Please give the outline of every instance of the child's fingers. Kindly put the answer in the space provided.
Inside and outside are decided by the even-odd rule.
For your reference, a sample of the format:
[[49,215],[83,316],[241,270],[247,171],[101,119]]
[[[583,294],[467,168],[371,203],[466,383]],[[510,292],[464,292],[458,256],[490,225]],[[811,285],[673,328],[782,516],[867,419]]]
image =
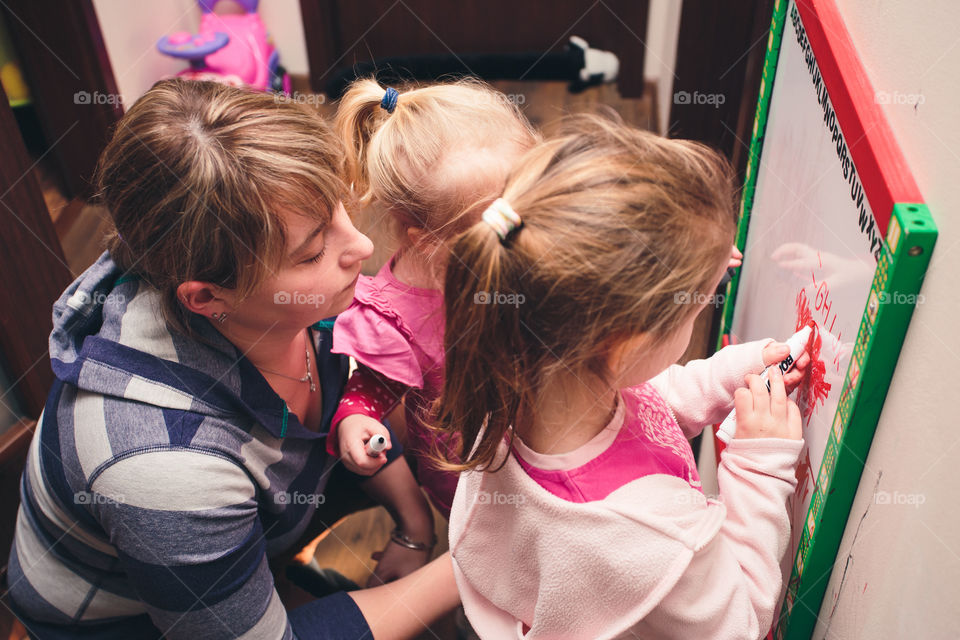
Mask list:
[[799,409],[794,401],[787,399],[787,417],[788,437],[791,439],[799,440],[803,438],[802,429],[802,421]]
[[742,387],[735,390],[734,397],[734,406],[738,419],[741,420],[753,412],[753,397],[749,389]]
[[769,399],[771,416],[779,420],[784,420],[787,416],[787,400],[783,377],[778,367],[774,366],[769,369],[770,395]]
[[379,464],[377,463],[377,459],[367,455],[365,446],[362,441],[353,441],[348,448],[348,455],[343,458],[349,458],[353,465],[360,469],[354,472],[364,475],[370,475],[379,468]]
[[762,358],[764,366],[769,366],[778,363],[787,357],[790,353],[789,346],[784,343],[772,342],[763,348],[762,353]]
[[758,375],[750,374],[746,378],[748,386],[752,395],[754,411],[763,415],[769,414],[770,408],[769,393],[765,385]]
[[784,382],[788,396],[798,386],[805,376],[811,361],[809,353],[804,352],[796,362],[794,366],[784,377]]

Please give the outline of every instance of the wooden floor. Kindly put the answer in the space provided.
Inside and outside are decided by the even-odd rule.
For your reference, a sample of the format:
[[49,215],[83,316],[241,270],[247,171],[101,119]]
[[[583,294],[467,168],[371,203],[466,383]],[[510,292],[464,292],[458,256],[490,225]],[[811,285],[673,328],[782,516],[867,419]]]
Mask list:
[[[576,95],[569,94],[563,82],[497,82],[496,86],[520,105],[529,119],[538,127],[549,127],[550,123],[567,113],[613,109],[628,122],[640,128],[654,129],[657,119],[654,90],[650,89],[642,99],[622,99],[613,85],[593,88]],[[372,553],[381,549],[388,539],[392,522],[384,509],[376,508],[354,514],[345,519],[324,535],[317,545],[315,556],[321,566],[334,568],[361,585],[365,583],[375,565],[370,558]],[[71,271],[77,275],[93,262],[103,250],[103,237],[106,226],[104,210],[80,201],[69,202],[59,193],[47,167],[41,163],[36,169]],[[699,357],[706,352],[709,320],[701,317],[698,321],[687,357]],[[390,243],[375,229],[366,229],[380,249],[364,270],[373,274],[390,254]],[[451,617],[423,632],[422,639],[444,640],[458,637]],[[436,514],[438,543],[435,556],[447,550],[446,522]],[[305,78],[295,79],[295,87],[304,90]],[[329,114],[333,109],[333,105],[321,105],[320,110]],[[15,631],[5,637],[20,638]]]

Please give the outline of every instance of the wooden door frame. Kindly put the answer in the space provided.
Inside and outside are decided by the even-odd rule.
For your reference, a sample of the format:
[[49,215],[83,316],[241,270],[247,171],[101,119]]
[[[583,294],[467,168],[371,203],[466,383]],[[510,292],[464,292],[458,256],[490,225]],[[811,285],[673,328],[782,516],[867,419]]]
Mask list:
[[[671,137],[694,139],[704,142],[723,152],[731,161],[741,178],[745,169],[774,0],[732,0],[720,3],[707,0],[683,0],[676,61],[673,102],[670,114],[668,133]],[[695,93],[703,102],[697,103]]]
[[72,278],[33,169],[34,164],[27,152],[5,93],[0,86],[0,138],[6,142],[4,151],[0,157],[0,270],[4,275],[0,283],[0,353],[23,414],[35,419],[39,416],[53,380],[48,353],[48,337],[52,329],[51,306]]
[[0,6],[20,61],[51,156],[56,160],[66,197],[89,198],[92,193],[90,182],[99,155],[109,138],[113,126],[122,115],[123,109],[97,17],[91,0],[8,0]]

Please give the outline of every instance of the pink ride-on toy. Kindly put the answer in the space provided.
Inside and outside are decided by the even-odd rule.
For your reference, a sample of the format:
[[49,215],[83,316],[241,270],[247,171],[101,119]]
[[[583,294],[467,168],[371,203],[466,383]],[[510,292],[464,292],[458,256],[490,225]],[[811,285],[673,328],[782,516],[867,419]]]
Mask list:
[[179,32],[165,36],[158,41],[157,47],[160,52],[169,56],[189,60],[191,66],[177,75],[188,79],[215,81],[234,86],[247,87],[267,91],[290,93],[290,78],[279,64],[279,56],[257,11],[258,0],[236,0],[246,13],[235,15],[219,15],[212,11],[219,0],[197,0],[202,15],[198,34]]

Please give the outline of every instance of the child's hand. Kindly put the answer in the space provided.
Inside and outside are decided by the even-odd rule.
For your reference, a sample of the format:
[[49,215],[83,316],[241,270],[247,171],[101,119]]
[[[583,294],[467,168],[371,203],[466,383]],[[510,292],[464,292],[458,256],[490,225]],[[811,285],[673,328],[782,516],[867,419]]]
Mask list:
[[[360,475],[371,475],[387,462],[386,451],[391,448],[390,433],[380,422],[370,417],[359,414],[352,414],[340,421],[338,428],[339,449],[344,466],[349,470]],[[366,451],[366,443],[375,435],[383,435],[386,439],[386,448],[376,456],[369,456]]]
[[405,576],[425,565],[430,558],[431,550],[413,550],[395,543],[391,539],[382,551],[371,554],[378,563],[374,571],[368,580],[366,587],[378,586]]
[[[805,350],[798,359],[792,369],[783,377],[783,381],[786,388],[786,394],[789,395],[795,390],[804,377],[811,360],[809,352]],[[775,365],[784,359],[789,355],[789,347],[784,343],[772,342],[762,349],[762,359],[765,366]]]
[[757,375],[749,374],[745,378],[748,388],[736,389],[734,402],[737,416],[737,432],[735,437],[740,439],[759,438],[783,438],[797,440],[802,439],[801,417],[797,405],[786,396],[783,377],[778,368],[774,367],[769,373],[770,391]]
[[742,264],[743,255],[737,247],[736,245],[732,245],[732,251],[730,260],[728,264],[728,268],[735,268],[741,266]]

